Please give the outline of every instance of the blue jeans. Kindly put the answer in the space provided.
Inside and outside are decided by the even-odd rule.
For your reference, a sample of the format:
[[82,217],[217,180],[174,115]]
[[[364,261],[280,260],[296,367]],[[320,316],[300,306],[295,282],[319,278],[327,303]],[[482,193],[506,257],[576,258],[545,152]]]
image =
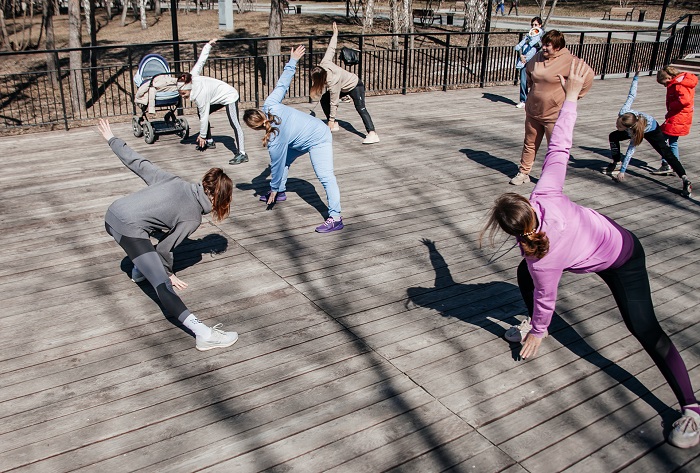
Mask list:
[[[315,173],[325,190],[328,203],[328,211],[329,217],[338,217],[341,215],[340,194],[334,171],[332,142],[328,141],[316,145],[309,150],[310,160]],[[286,183],[288,178],[289,168],[296,159],[306,153],[295,149],[289,148],[282,181],[278,192],[284,192],[286,189]]]
[[524,67],[520,69],[520,102],[526,102],[527,96],[527,79],[526,68],[524,65]]
[[[679,158],[678,145],[678,141],[679,137],[677,136],[671,136],[664,134],[665,140],[666,138],[667,143],[673,154],[678,160]],[[662,165],[667,164],[665,160],[662,160]]]

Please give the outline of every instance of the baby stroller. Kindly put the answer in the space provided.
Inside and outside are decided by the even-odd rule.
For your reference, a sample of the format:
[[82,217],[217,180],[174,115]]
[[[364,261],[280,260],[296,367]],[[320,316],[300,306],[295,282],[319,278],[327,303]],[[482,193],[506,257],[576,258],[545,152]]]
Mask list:
[[[167,60],[158,54],[147,54],[140,62],[134,80],[138,88],[134,101],[136,106],[141,110],[141,114],[133,116],[132,125],[135,138],[144,136],[145,141],[150,144],[154,143],[158,135],[171,134],[176,134],[184,140],[189,136],[189,124],[184,117],[176,118],[175,111],[182,108],[182,101],[176,87],[176,78],[170,70]],[[156,110],[160,111],[167,110],[163,121],[150,121],[147,114],[155,114]]]

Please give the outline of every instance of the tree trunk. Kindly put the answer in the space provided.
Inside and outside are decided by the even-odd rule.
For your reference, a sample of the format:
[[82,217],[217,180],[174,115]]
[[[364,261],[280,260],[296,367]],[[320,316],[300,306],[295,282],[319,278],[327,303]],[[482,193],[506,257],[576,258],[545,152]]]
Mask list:
[[367,0],[367,2],[364,6],[363,25],[362,30],[362,34],[366,34],[371,32],[373,28],[374,8],[375,0]]
[[92,37],[91,24],[89,20],[91,13],[91,4],[90,0],[83,0],[83,7],[86,20],[86,32],[88,37]]
[[[86,109],[84,84],[82,74],[82,54],[80,50],[69,52],[71,104],[72,103],[73,114],[85,115]],[[81,32],[80,0],[68,0],[69,38],[68,48],[80,48],[82,45]]]
[[[50,50],[55,49],[55,40],[53,22],[55,0],[43,0],[43,28],[46,32],[45,49]],[[58,65],[56,61],[56,55],[53,53],[46,53],[46,58],[47,70],[54,89],[59,88],[58,76],[56,72],[58,68]]]
[[105,0],[105,4],[107,15],[107,24],[112,18],[112,5],[110,0]]
[[[487,6],[486,2],[491,0],[465,0],[465,21],[463,27],[463,31],[468,32],[483,32],[485,29],[485,25]],[[468,39],[468,46],[478,46],[482,44],[483,36],[481,35],[476,36],[470,35]]]
[[160,0],[154,0],[154,13],[156,18],[159,18],[162,14],[161,5]]
[[[282,2],[279,0],[271,0],[271,8],[269,22],[268,37],[278,37],[282,35],[282,17],[283,13],[282,8]],[[267,52],[268,56],[281,55],[281,40],[269,40],[267,47]]]
[[146,0],[139,0],[140,21],[142,30],[146,30],[148,27],[146,15],[146,10],[145,8],[146,4]]
[[9,40],[9,36],[7,31],[5,19],[3,10],[0,8],[0,30],[2,33],[2,39],[4,48],[8,51],[12,51],[12,46]]
[[544,18],[542,26],[544,27],[548,22],[557,3],[557,0],[553,0],[553,1],[550,7],[547,15],[546,18]]
[[538,15],[540,18],[544,17],[544,14],[546,6],[546,0],[542,0],[540,4],[540,10]]
[[121,26],[126,26],[126,20],[128,7],[129,1],[127,0],[123,0],[123,4],[121,16]]

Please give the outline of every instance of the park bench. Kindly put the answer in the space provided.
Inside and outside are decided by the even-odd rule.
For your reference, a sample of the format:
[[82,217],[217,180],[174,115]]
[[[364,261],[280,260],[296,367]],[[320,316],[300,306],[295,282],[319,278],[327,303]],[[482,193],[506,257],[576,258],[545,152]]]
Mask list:
[[622,17],[625,21],[629,18],[631,22],[633,19],[633,12],[635,11],[635,7],[610,7],[605,11],[602,19],[605,20],[607,15],[607,20],[612,20],[612,17]]
[[434,10],[430,9],[412,9],[412,18],[414,22],[417,18],[422,26],[431,25],[437,20],[442,26],[442,16],[438,14],[435,14]]

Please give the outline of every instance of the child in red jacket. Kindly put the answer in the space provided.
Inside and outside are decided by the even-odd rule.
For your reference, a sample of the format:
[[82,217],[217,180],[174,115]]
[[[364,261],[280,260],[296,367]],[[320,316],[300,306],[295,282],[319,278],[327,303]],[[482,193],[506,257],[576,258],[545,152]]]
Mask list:
[[[660,127],[666,137],[668,144],[676,158],[679,158],[678,147],[678,138],[689,134],[693,116],[695,88],[698,82],[698,77],[688,72],[682,72],[671,66],[666,66],[657,72],[657,82],[667,87],[666,102],[667,112],[665,116],[666,120]],[[662,160],[661,167],[651,173],[659,175],[674,174],[672,170],[666,161]]]

